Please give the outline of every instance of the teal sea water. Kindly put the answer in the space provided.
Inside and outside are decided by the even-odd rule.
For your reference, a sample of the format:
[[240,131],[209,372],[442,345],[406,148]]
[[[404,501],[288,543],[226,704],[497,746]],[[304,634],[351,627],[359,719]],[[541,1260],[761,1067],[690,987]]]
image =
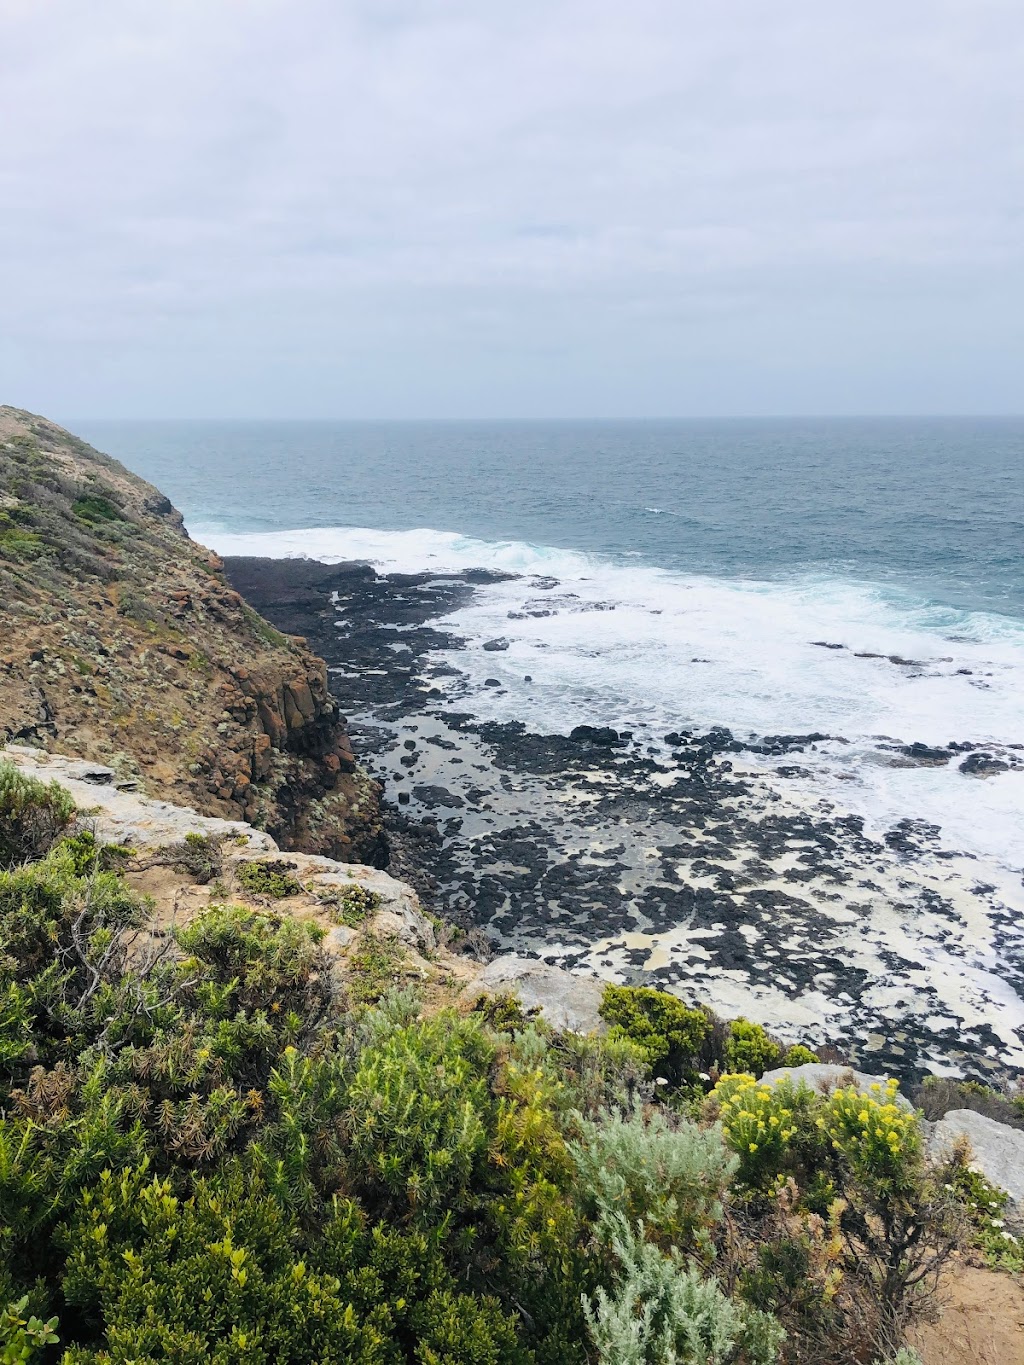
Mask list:
[[[69,425],[164,490],[184,512],[190,532],[223,553],[304,554],[325,559],[363,558],[395,570],[455,571],[481,565],[516,571],[522,578],[484,589],[454,623],[470,644],[456,659],[476,713],[552,730],[585,720],[652,729],[721,723],[741,734],[825,732],[838,738],[808,760],[810,792],[837,801],[882,829],[903,818],[929,821],[947,842],[1015,874],[1024,860],[1024,743],[1024,419],[809,419],[768,421],[347,423],[87,422]],[[893,767],[886,744],[980,743],[1007,767],[984,781],[963,776],[956,761],[938,769]],[[509,649],[485,653],[481,645],[500,636]]]
[[196,531],[272,531],[346,525],[393,531],[432,528],[490,541],[514,541],[642,562],[678,571],[734,577],[775,578],[811,573],[892,584],[952,607],[988,609],[1024,618],[1024,418],[1016,419],[846,419],[612,422],[286,422],[87,422],[74,428],[168,492]]

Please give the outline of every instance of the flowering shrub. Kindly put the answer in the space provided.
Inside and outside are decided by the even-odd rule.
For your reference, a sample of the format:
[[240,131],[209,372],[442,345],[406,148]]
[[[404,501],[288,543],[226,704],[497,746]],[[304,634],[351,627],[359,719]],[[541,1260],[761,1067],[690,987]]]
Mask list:
[[898,1182],[904,1179],[908,1165],[919,1155],[921,1148],[920,1127],[915,1113],[902,1108],[895,1103],[899,1082],[890,1079],[887,1084],[873,1083],[867,1092],[859,1091],[855,1086],[835,1089],[825,1102],[819,1124],[831,1142],[832,1148],[844,1158],[858,1178],[876,1181]]
[[808,1148],[812,1154],[823,1145],[822,1132],[816,1121],[822,1098],[802,1083],[796,1084],[787,1079],[774,1086],[759,1083],[750,1073],[723,1076],[711,1093],[709,1109],[720,1117],[724,1139],[739,1158],[739,1181],[747,1189],[766,1193],[780,1187],[788,1173],[807,1164]]

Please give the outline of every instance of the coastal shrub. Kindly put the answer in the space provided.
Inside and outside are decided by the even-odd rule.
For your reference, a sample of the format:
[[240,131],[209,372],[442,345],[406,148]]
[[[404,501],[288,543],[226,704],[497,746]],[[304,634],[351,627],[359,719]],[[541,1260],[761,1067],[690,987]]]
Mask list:
[[57,1332],[64,1365],[347,1361],[373,1365],[585,1365],[585,1361],[760,1364],[784,1352],[787,1365],[843,1365],[890,1356],[957,1236],[957,1217],[969,1212],[971,1238],[995,1260],[1003,1197],[955,1160],[929,1168],[913,1124],[886,1091],[825,1094],[791,1082],[769,1089],[749,1074],[723,1076],[709,1097],[655,1081],[692,1078],[716,1048],[762,1041],[754,1026],[738,1030],[665,994],[613,988],[607,1036],[563,1035],[500,997],[469,1013],[436,1008],[431,992],[399,988],[407,959],[397,940],[362,932],[342,962],[324,953],[322,928],[265,906],[216,904],[170,933],[124,879],[125,855],[86,832],[61,833],[41,857],[0,873],[0,1303],[0,1349],[19,1359],[51,1360]]
[[21,519],[4,510],[0,510],[0,559],[16,562],[30,562],[39,558],[45,548],[42,537]]
[[738,1179],[744,1190],[763,1193],[774,1192],[787,1175],[805,1176],[807,1172],[820,1166],[827,1142],[823,1124],[818,1123],[823,1102],[821,1097],[804,1084],[795,1085],[787,1079],[774,1086],[760,1084],[751,1074],[723,1075],[709,1096],[708,1113],[720,1119],[725,1142],[738,1157]]
[[405,954],[396,936],[364,932],[347,959],[346,985],[352,1004],[363,1005],[377,1003],[403,978]]
[[962,1150],[947,1167],[946,1180],[949,1189],[963,1206],[970,1231],[970,1240],[983,1254],[988,1265],[1019,1274],[1024,1272],[1024,1247],[1019,1236],[1007,1228],[1005,1216],[1009,1198],[1007,1193],[987,1180],[983,1174],[970,1166],[966,1150]]
[[224,840],[223,836],[207,836],[192,831],[185,835],[183,840],[160,849],[151,862],[157,864],[164,864],[187,873],[200,885],[208,885],[220,877],[224,868],[222,847]]
[[612,1229],[611,1244],[618,1270],[612,1287],[599,1286],[593,1296],[583,1299],[588,1331],[600,1365],[727,1365],[728,1361],[748,1365],[768,1365],[777,1360],[783,1333],[771,1317],[728,1297],[714,1280],[705,1279],[674,1250],[667,1257],[619,1214]]
[[316,892],[318,901],[331,911],[333,917],[337,923],[350,928],[359,928],[380,906],[382,898],[379,894],[359,884],[354,884],[349,887],[333,887],[328,890],[320,890]]
[[608,985],[605,989],[600,1010],[601,1017],[610,1024],[612,1033],[616,1036],[628,1038],[641,1050],[655,1076],[663,1078],[673,1085],[691,1084],[697,1079],[700,1048],[710,1030],[710,1019],[705,1011],[688,1007],[674,996],[651,988]]
[[638,1045],[625,1036],[562,1033],[551,1039],[548,1051],[549,1061],[557,1068],[567,1106],[591,1118],[605,1111],[631,1113],[637,1105],[653,1101],[655,1087],[651,1084],[646,1055]]
[[525,1009],[518,996],[510,992],[494,994],[482,993],[473,1004],[473,1012],[482,1016],[488,1026],[499,1032],[504,1032],[513,1035],[523,1030],[539,1016],[540,1012],[538,1008]]
[[27,1295],[0,1310],[0,1365],[14,1365],[18,1363],[31,1361],[44,1347],[58,1343],[59,1337],[54,1330],[57,1324],[56,1316],[45,1322],[29,1312],[29,1298]]
[[75,814],[74,802],[67,790],[55,782],[46,783],[24,773],[11,762],[0,760],[0,869],[43,857],[71,824]]
[[109,497],[96,493],[79,496],[72,504],[72,510],[79,519],[91,525],[114,522],[125,521],[124,514]]
[[235,872],[236,878],[245,891],[252,895],[274,899],[282,899],[301,893],[302,889],[301,884],[290,873],[294,871],[295,865],[281,860],[262,862],[255,861],[239,863]]
[[175,933],[178,945],[187,956],[183,972],[197,976],[195,992],[205,1014],[212,1019],[231,1017],[237,1010],[260,1011],[286,1020],[290,1014],[307,1026],[321,1017],[330,998],[321,943],[324,932],[318,925],[240,906],[215,906]]
[[779,1064],[781,1067],[793,1068],[809,1064],[817,1063],[819,1059],[816,1053],[802,1044],[795,1044],[786,1049]]
[[628,1115],[611,1113],[580,1124],[581,1137],[569,1145],[585,1205],[596,1223],[607,1225],[620,1213],[631,1227],[642,1226],[645,1236],[666,1248],[673,1245],[708,1251],[708,1231],[722,1216],[722,1198],[738,1163],[725,1147],[718,1128],[701,1129],[694,1123],[657,1109],[646,1116],[639,1109]]
[[346,1092],[346,1118],[353,1169],[358,1186],[375,1210],[418,1220],[465,1203],[468,1184],[486,1149],[489,1103],[486,1070],[495,1052],[477,1022],[447,1013],[394,1031],[362,1053]]
[[[834,1335],[846,1343],[841,1359],[890,1353],[900,1345],[907,1322],[929,1304],[941,1269],[964,1238],[964,1205],[950,1173],[957,1159],[936,1168],[924,1161],[918,1116],[895,1105],[896,1083],[874,1084],[864,1092],[851,1085],[825,1095],[786,1079],[772,1088],[744,1075],[722,1077],[709,1098],[708,1111],[720,1117],[724,1138],[740,1160],[735,1194],[746,1201],[763,1246],[773,1247],[764,1223],[783,1190],[796,1190],[795,1211],[816,1214],[832,1227],[846,1297]],[[791,1299],[785,1269],[798,1281],[812,1247],[787,1234],[775,1246],[776,1264],[766,1266],[775,1276],[778,1300],[765,1290],[772,1277],[759,1279],[763,1305],[782,1311]]]
[[925,1118],[934,1123],[952,1109],[969,1109],[1012,1127],[1024,1130],[1024,1088],[1018,1086],[1005,1092],[998,1091],[987,1085],[970,1080],[928,1076],[910,1093],[915,1105],[922,1110]]
[[730,1022],[724,1048],[724,1058],[728,1072],[748,1072],[759,1078],[765,1071],[777,1065],[782,1055],[782,1049],[768,1034],[762,1026],[742,1018],[738,1018]]

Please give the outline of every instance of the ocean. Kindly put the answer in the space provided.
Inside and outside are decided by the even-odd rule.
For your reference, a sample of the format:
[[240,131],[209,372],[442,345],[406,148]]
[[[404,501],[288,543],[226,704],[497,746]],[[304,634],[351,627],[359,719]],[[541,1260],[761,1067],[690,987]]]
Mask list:
[[[1024,419],[783,419],[622,422],[77,422],[73,428],[165,491],[183,512],[191,534],[224,554],[368,560],[385,570],[446,572],[486,566],[520,576],[482,587],[453,623],[472,646],[458,655],[462,703],[487,720],[521,720],[543,734],[595,722],[653,735],[687,726],[725,726],[741,737],[819,732],[832,737],[804,756],[789,782],[806,800],[826,798],[879,833],[906,819],[934,826],[942,845],[977,859],[979,878],[1016,879],[1024,860]],[[964,775],[959,760],[936,766],[894,763],[899,745],[979,747],[994,762],[986,779]],[[484,651],[496,639],[508,649]]]

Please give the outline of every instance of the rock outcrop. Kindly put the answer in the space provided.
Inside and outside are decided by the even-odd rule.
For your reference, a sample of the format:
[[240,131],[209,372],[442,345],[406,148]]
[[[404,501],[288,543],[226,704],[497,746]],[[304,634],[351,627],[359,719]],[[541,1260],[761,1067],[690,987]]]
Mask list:
[[[114,770],[99,764],[12,744],[0,751],[0,759],[43,781],[56,781],[71,794],[78,810],[78,823],[93,832],[99,843],[126,846],[136,855],[124,865],[125,878],[138,890],[150,896],[154,909],[154,925],[165,925],[171,916],[179,926],[210,906],[211,900],[271,907],[298,919],[315,919],[328,931],[324,946],[334,955],[342,953],[359,935],[332,919],[331,904],[356,889],[367,894],[367,911],[358,931],[386,937],[406,947],[420,963],[437,948],[433,921],[424,914],[413,888],[375,867],[303,853],[283,851],[267,833],[243,822],[203,816],[195,810],[117,787]],[[285,893],[279,898],[258,894],[259,882],[246,881],[246,872],[264,863],[269,873],[285,879]],[[474,964],[445,955],[443,966],[461,976],[472,973]],[[203,876],[188,864],[206,855],[216,860]]]
[[588,1033],[603,1027],[599,1012],[605,983],[596,978],[573,974],[560,967],[513,954],[507,954],[494,959],[481,970],[466,987],[467,994],[511,994],[517,996],[525,1009],[539,1009],[554,1028]]
[[49,421],[9,407],[0,407],[0,741],[25,742],[110,766],[120,779],[208,815],[264,827],[281,846],[382,865],[387,856],[377,788],[357,767],[342,716],[327,689],[326,666],[299,638],[278,633],[228,585],[217,556],[189,539],[180,515],[158,490]]
[[[761,1084],[773,1086],[783,1080],[791,1080],[798,1085],[802,1082],[812,1089],[826,1093],[841,1087],[856,1086],[858,1090],[869,1093],[874,1085],[883,1090],[890,1078],[886,1076],[862,1072],[843,1065],[826,1063],[808,1063],[799,1066],[778,1068],[765,1072],[761,1078]],[[900,1092],[893,1097],[893,1103],[908,1112],[913,1112],[913,1105]]]
[[971,1110],[950,1110],[932,1126],[928,1144],[929,1154],[937,1158],[946,1155],[959,1143],[965,1141],[970,1144],[972,1164],[993,1184],[1004,1190],[1009,1196],[1009,1212],[1016,1219],[1024,1218],[1024,1132]]

